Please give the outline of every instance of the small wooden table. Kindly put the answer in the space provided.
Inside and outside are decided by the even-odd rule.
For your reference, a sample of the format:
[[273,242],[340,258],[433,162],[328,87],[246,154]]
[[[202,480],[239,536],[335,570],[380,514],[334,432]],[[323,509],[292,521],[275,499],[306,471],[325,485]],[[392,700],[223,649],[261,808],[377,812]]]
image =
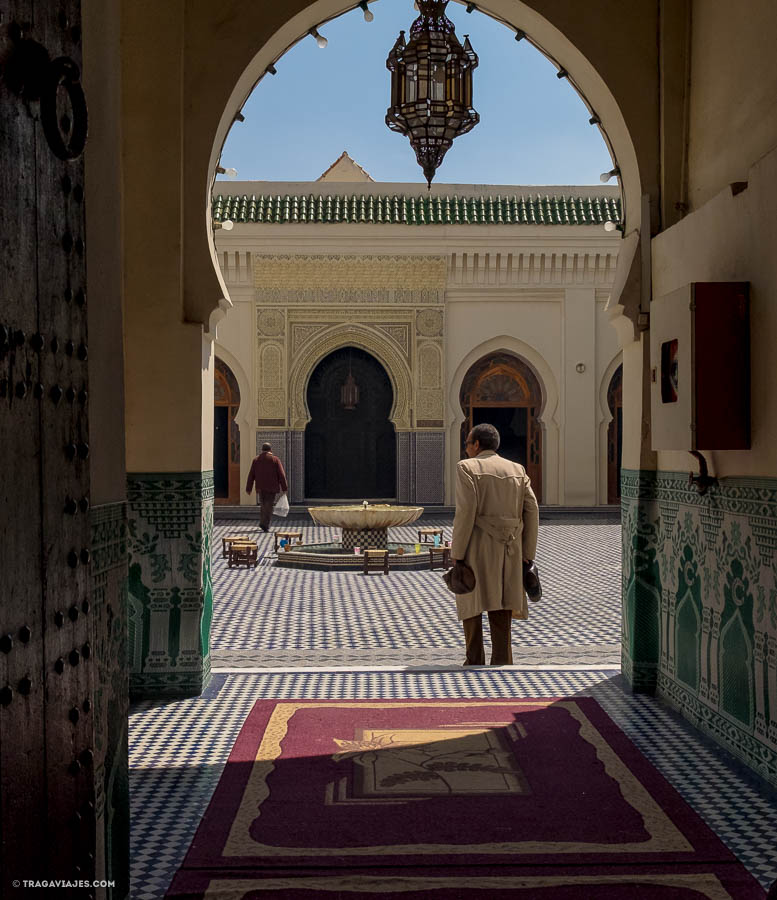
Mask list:
[[430,539],[433,543],[435,536],[440,535],[440,543],[442,543],[443,528],[437,527],[424,527],[418,529],[418,539],[419,543],[428,543]]
[[368,574],[370,567],[374,568],[377,566],[382,568],[384,574],[389,574],[389,551],[386,549],[366,549],[362,551],[364,559],[363,574]]
[[430,565],[430,569],[436,569],[438,566],[447,570],[450,566],[450,548],[441,546],[439,547],[429,547]]
[[274,552],[278,550],[279,541],[285,538],[290,543],[295,537],[300,545],[303,543],[302,535],[302,531],[276,531],[274,534]]
[[243,565],[256,567],[258,560],[258,551],[256,541],[244,540],[240,541],[233,541],[229,544],[227,568]]
[[251,539],[247,534],[243,534],[241,535],[227,535],[222,538],[222,556],[224,559],[228,558],[229,550],[230,545],[234,542],[241,542],[250,541]]

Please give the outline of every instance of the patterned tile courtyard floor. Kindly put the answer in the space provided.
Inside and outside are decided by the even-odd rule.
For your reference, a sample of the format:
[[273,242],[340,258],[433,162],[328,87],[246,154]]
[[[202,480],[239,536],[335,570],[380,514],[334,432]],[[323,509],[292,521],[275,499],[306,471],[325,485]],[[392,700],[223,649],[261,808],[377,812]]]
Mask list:
[[[275,569],[263,564],[254,570],[227,570],[219,558],[214,560],[214,665],[220,669],[201,697],[162,703],[144,702],[133,706],[130,719],[132,897],[141,900],[163,897],[213,793],[237,734],[255,701],[262,698],[536,697],[580,694],[595,697],[615,721],[765,886],[777,878],[777,793],[655,699],[628,693],[618,672],[620,527],[612,524],[543,525],[538,555],[545,595],[528,622],[515,623],[513,644],[517,667],[461,669],[461,632],[438,572],[392,573],[388,577]],[[220,534],[256,530],[246,522],[217,524],[215,546],[220,547]],[[271,539],[262,536],[260,553],[271,560]],[[326,529],[315,529],[315,540],[331,538]]]
[[[219,547],[225,534],[249,534],[258,541],[260,564],[256,569],[228,569],[220,555],[214,559],[213,575],[216,592],[212,630],[212,667],[263,667],[424,665],[449,666],[462,662],[462,633],[451,594],[445,588],[439,571],[391,572],[387,575],[303,570],[274,567],[273,538],[258,531],[256,525],[244,522],[217,523],[213,545]],[[537,560],[543,583],[544,601],[531,607],[529,621],[513,623],[514,658],[518,665],[620,665],[620,525],[613,523],[574,525],[560,523],[541,526]],[[339,539],[339,530],[311,526],[308,520],[289,521],[289,527],[303,531],[304,542],[324,542]],[[391,529],[390,540],[415,542],[415,527]],[[424,518],[424,525],[438,525],[450,538],[452,518]]]

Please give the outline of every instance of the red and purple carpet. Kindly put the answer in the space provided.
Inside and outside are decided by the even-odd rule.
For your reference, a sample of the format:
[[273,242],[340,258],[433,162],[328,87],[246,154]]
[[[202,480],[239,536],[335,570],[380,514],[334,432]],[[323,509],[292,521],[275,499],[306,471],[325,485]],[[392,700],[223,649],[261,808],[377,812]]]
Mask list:
[[664,900],[687,898],[763,898],[764,891],[698,816],[632,744],[592,698],[567,699],[258,701],[245,722],[213,798],[167,897],[218,900],[305,900],[397,896],[407,900],[464,898],[645,898]]

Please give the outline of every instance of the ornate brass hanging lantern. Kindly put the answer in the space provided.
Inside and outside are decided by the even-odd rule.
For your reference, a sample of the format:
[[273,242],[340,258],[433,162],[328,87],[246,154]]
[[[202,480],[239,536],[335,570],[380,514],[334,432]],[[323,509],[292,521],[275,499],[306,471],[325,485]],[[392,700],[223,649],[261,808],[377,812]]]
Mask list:
[[341,389],[340,402],[344,409],[349,410],[354,410],[359,401],[359,389],[351,371],[351,360],[349,355],[349,372]]
[[405,31],[401,32],[385,63],[391,74],[391,105],[387,111],[386,122],[390,129],[407,135],[429,186],[454,138],[471,130],[479,121],[479,115],[472,107],[472,72],[479,62],[466,34],[463,47],[456,36],[454,24],[444,15],[448,0],[418,0],[420,15],[411,25],[409,42],[405,44]]

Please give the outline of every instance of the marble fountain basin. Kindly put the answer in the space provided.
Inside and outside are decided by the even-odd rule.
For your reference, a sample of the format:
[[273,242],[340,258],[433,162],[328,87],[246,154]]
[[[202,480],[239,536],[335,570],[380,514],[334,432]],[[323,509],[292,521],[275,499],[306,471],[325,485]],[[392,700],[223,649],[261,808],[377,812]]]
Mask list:
[[390,527],[406,525],[416,521],[424,511],[424,506],[395,506],[387,504],[358,505],[309,507],[308,511],[315,522],[321,525],[340,527],[347,531],[384,530]]

